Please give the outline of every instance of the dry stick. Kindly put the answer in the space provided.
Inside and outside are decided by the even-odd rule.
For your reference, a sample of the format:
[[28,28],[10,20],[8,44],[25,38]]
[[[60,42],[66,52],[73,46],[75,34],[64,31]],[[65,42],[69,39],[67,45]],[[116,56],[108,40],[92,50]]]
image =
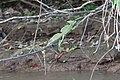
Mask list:
[[67,13],[69,13],[61,10],[59,10],[55,9],[51,7],[50,7],[42,2],[38,0],[36,0],[36,1],[49,9],[53,10],[54,12]]
[[[116,37],[113,44],[112,48],[107,51],[98,61],[95,65],[92,71],[90,78],[90,80],[92,80],[93,75],[96,68],[98,64],[109,52],[113,49],[114,49],[115,44],[118,36],[116,34]],[[107,32],[105,30],[105,28],[108,26],[104,26],[104,23],[105,19],[104,21],[106,14],[105,12],[105,15],[103,19],[103,26],[104,28],[103,32]],[[100,41],[99,44],[98,46],[100,45]],[[97,47],[96,52],[98,48],[98,47]],[[104,7],[103,6],[103,8],[104,8]],[[106,10],[107,10],[107,9],[106,8]],[[107,25],[107,24],[106,23],[106,25]],[[114,33],[114,32],[113,31],[113,33]],[[107,33],[105,33],[105,34],[106,34]],[[102,36],[102,35],[101,34],[101,36]],[[109,39],[109,38],[108,37],[108,39]]]
[[112,19],[111,15],[112,9],[109,13],[108,18],[106,25],[105,25],[107,29],[106,34],[105,40],[106,42],[108,48],[109,46],[109,42],[108,42],[110,38],[109,39],[109,34],[110,22],[111,18]]
[[71,0],[67,0],[68,3],[71,7],[73,11],[75,11],[73,6],[70,1]]
[[39,6],[32,3],[28,1],[24,0],[19,0],[22,2],[26,4],[28,4],[34,7],[39,8],[41,8]]
[[102,21],[98,19],[92,18],[90,18],[91,21],[95,21],[101,23],[102,23]]
[[[118,11],[117,13],[116,23],[115,24],[116,24],[116,33],[117,33],[117,46],[118,46],[118,53],[120,51],[119,46],[120,44],[119,44],[119,37],[120,37],[119,35],[118,24],[117,22],[118,22],[118,17],[119,17]],[[117,10],[116,10],[117,11]]]
[[87,58],[92,61],[92,60],[86,53],[82,48],[80,48],[82,52],[86,57]]
[[[108,21],[107,21],[106,27],[108,24],[107,33],[109,35],[109,38],[108,39],[110,38],[110,27],[111,27],[110,21],[112,17],[112,12],[113,12],[113,9],[111,9],[111,11],[109,12],[109,15],[108,15]],[[110,44],[107,42],[108,45]],[[108,40],[107,40],[108,41]]]
[[[80,21],[79,21],[73,29],[77,28],[81,23],[89,17],[102,11],[103,10],[99,10],[99,11],[94,12],[96,13],[92,13],[92,12],[87,15]],[[76,18],[76,20],[77,20],[77,19]]]
[[[33,47],[34,48],[35,48],[35,44],[36,40],[39,27],[40,22],[40,18],[42,17],[39,16],[37,23],[35,34],[34,38]],[[36,52],[36,55],[38,59],[40,62],[40,64],[43,64],[38,54]],[[42,4],[40,4],[40,5],[39,9],[40,7],[39,14],[40,16],[41,14],[42,8]],[[45,69],[45,76],[46,74],[46,67],[44,63]],[[42,31],[41,27],[40,30]],[[42,3],[42,0],[41,1]],[[44,58],[45,58],[45,57],[44,56]]]
[[[38,20],[37,28],[35,33],[34,44],[37,36],[37,34],[39,27],[38,29],[40,22],[40,18],[39,16]],[[44,62],[45,74],[45,76],[47,71],[46,64],[46,54],[43,54]],[[40,4],[40,10],[39,15],[41,14],[42,8],[42,4]],[[41,27],[40,30],[42,31]],[[37,56],[39,55],[37,54],[36,54]],[[39,57],[38,57],[39,59],[41,58]],[[42,3],[42,0],[41,1]]]
[[108,16],[108,20],[106,26],[108,24],[107,34],[109,34],[110,30],[110,21],[113,16],[112,12],[113,14],[113,9],[111,9]]
[[[26,4],[28,4],[37,8],[41,8],[39,6],[32,3],[25,0],[19,0],[22,2]],[[42,9],[46,12],[48,12],[43,6]]]
[[115,24],[116,20],[114,15],[114,27],[113,25],[114,29],[113,27],[113,33],[108,37],[111,38],[116,32],[116,28]]
[[[89,13],[86,17],[85,15],[85,19],[84,17],[81,21],[78,22],[74,28],[74,29],[78,27],[81,23],[89,17],[102,11],[101,8],[104,6],[102,5],[97,8],[91,11],[91,13]],[[108,6],[111,7],[111,6],[112,5]],[[77,18],[76,20],[78,20]]]
[[80,6],[81,7],[67,9],[63,9],[62,11],[68,11],[79,10],[83,8],[85,6],[91,3],[96,2],[94,1],[88,1],[84,3]]
[[[106,30],[107,25],[106,27],[105,24],[106,19],[105,21],[107,13],[106,10],[107,12],[107,7],[106,3],[107,5],[107,0],[106,0],[104,6],[103,7],[102,20],[103,24],[102,25],[104,33],[104,38],[106,41],[108,38],[108,36]],[[106,38],[107,38],[107,39],[106,39]]]
[[[93,52],[94,54],[98,51],[102,37],[103,33],[107,34],[106,33],[106,30],[105,32],[106,26],[104,26],[105,24],[104,25],[105,21],[104,17],[105,19],[104,15],[106,16],[106,13],[104,14],[104,8],[106,8],[105,6],[107,5],[105,1],[105,4],[103,4],[103,15],[102,16],[103,28],[104,29],[101,34],[99,40],[98,45],[95,51]],[[109,8],[109,4],[107,8],[107,10]]]
[[74,12],[70,12],[65,14],[55,13],[57,12],[52,12],[44,13],[40,15],[28,16],[19,16],[13,17],[0,21],[0,24],[3,23],[7,22],[11,20],[18,19],[25,19],[36,18],[49,15],[52,16],[62,16],[75,15],[83,14],[90,13],[94,11],[95,12],[94,10],[89,10],[91,11],[86,11]]
[[42,2],[38,0],[36,0],[37,2],[49,9],[54,10],[56,9],[50,7]]
[[[37,23],[35,34],[34,39],[33,46],[35,46],[36,39],[38,30],[39,29],[40,19],[42,17],[39,16]],[[42,8],[41,10],[42,5],[42,3],[40,6],[39,15],[41,15],[41,12]],[[40,30],[42,31],[41,27]]]
[[2,21],[0,21],[0,24],[3,23],[7,22],[11,20],[18,19],[27,19],[32,18],[36,18],[40,16],[44,16],[49,14],[51,13],[44,13],[40,15],[30,16],[21,16],[13,17],[6,19]]
[[60,10],[56,10],[56,9],[50,7],[42,2],[38,0],[35,0],[38,2],[49,9],[54,10],[54,12],[66,13],[70,13],[65,11],[74,11],[72,10],[76,11],[74,10],[79,10],[83,8],[85,6],[89,4],[97,1],[97,0],[92,1],[88,1],[81,5],[80,7],[67,9]]
[[113,46],[110,48],[112,49],[110,49],[98,60],[93,69],[89,80],[92,80],[94,72],[97,66],[102,59],[112,50],[113,50],[116,42],[117,36],[116,37],[114,41]]
[[0,59],[0,62],[11,60],[20,58],[32,55],[35,55],[36,53],[40,54],[41,52],[42,51],[50,47],[59,41],[55,41],[53,42],[39,50],[25,54],[13,57],[6,58],[4,59]]
[[[88,13],[93,13],[97,11],[102,10],[100,9],[104,6],[102,5],[97,8],[93,10],[87,11],[74,12],[64,13],[66,14],[61,14],[54,12],[50,12],[41,14],[41,15],[27,16],[21,16],[13,17],[6,19],[2,21],[0,21],[0,24],[3,23],[7,22],[11,20],[18,19],[23,19],[36,18],[48,15],[55,16],[63,16],[72,15],[76,15]],[[110,6],[111,6],[111,5],[110,4]],[[62,11],[62,10],[61,9],[61,11]]]
[[98,51],[100,44],[102,38],[102,34],[103,36],[104,31],[102,31],[100,37],[98,41],[98,44],[96,50],[93,52],[94,54]]
[[[44,13],[40,15],[30,16],[24,16],[12,17],[2,21],[0,21],[0,23],[4,23],[11,20],[16,19],[22,19],[27,18],[25,19],[31,18],[35,18],[40,16],[44,16],[50,14],[55,16],[56,14],[55,13],[57,12],[47,12],[49,13]],[[95,10],[90,10],[92,11],[88,11],[74,12],[75,13],[71,12],[67,13],[68,15],[75,14],[82,14],[86,13],[95,12]],[[38,2],[43,5],[49,9],[55,10],[54,9],[45,4],[38,0],[35,0]],[[83,7],[88,4],[88,3],[89,2],[85,3],[82,5],[82,7],[80,7],[74,8],[74,10],[77,10],[82,8]],[[61,11],[63,12],[65,10],[73,10],[73,9],[63,9],[63,10],[59,10],[61,14]],[[101,7],[96,8],[96,10],[102,9],[100,8],[103,6],[99,6]],[[62,16],[65,15],[64,13]],[[91,2],[90,0],[89,4],[90,2]]]
[[47,74],[47,70],[46,63],[46,54],[43,54],[44,61],[44,65],[45,75]]
[[109,47],[109,41],[108,43],[109,38],[108,34],[109,36],[109,33],[106,33],[110,31],[109,30],[108,28],[107,31],[105,30],[105,26],[107,28],[108,27],[109,28],[110,21],[112,17],[110,16],[112,11],[112,9],[109,13],[107,23],[105,25],[105,21],[107,14],[106,10],[107,11],[108,4],[107,6],[108,2],[109,1],[104,2],[106,3],[105,9],[103,9],[104,14],[105,13],[103,26],[104,27],[104,31],[105,35],[104,33],[104,38],[107,44],[107,47]]
[[16,30],[16,28],[14,28],[5,36],[4,40],[3,38],[1,42],[0,40],[0,44],[1,44],[6,41],[8,37],[12,34],[12,32]]
[[84,31],[81,38],[80,42],[80,46],[82,46],[81,42],[82,43],[83,43],[83,39],[86,31],[89,19],[89,18],[88,16],[85,26]]
[[[114,26],[113,31],[114,32],[110,34],[109,37],[110,38],[114,35],[116,31],[115,26],[115,24],[114,24],[113,28]],[[114,23],[115,23],[115,19],[114,18]]]

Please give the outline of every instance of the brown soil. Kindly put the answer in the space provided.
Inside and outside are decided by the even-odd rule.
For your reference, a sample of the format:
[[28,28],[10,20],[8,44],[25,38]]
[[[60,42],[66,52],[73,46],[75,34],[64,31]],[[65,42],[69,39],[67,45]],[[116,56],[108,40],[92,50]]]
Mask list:
[[[96,63],[99,59],[107,50],[106,46],[105,44],[101,44],[101,46],[96,54],[93,54],[93,50],[94,52],[96,48],[96,46],[89,47],[92,45],[91,40],[92,40],[94,39],[89,40],[89,38],[84,38],[85,42],[81,49],[79,47],[73,51],[69,52],[63,51],[59,51],[59,50],[55,48],[55,50],[58,52],[52,51],[49,49],[47,50],[46,59],[46,63],[47,71],[66,71],[85,70],[92,70]],[[9,23],[0,24],[1,27],[4,32],[5,33],[10,34],[4,43],[1,44],[1,48],[0,57],[3,58],[9,57],[12,55],[16,55],[14,54],[20,55],[21,51],[22,48],[19,48],[15,46],[18,45],[25,45],[29,46],[32,45],[36,25],[37,24],[33,23],[26,24],[24,22],[17,24],[17,25]],[[24,72],[25,72],[44,71],[43,60],[43,55],[41,54],[39,54],[40,60],[41,58],[42,63],[41,63],[36,55],[23,58],[9,61],[1,62],[0,65],[1,65],[0,70],[11,72],[11,71]],[[36,44],[38,45],[49,38],[54,34],[58,32],[59,32],[59,30],[65,23],[67,19],[62,18],[61,17],[59,21],[53,21],[55,20],[45,23],[41,23],[39,27],[43,29],[43,32],[40,31],[38,32]],[[113,50],[103,59],[101,60],[96,69],[97,70],[102,70],[106,71],[119,72],[120,66],[119,67],[120,63],[119,58],[115,56],[117,52],[114,50]],[[74,39],[68,44],[63,47],[68,48],[69,48],[73,46],[78,45],[79,39],[82,34],[83,30],[82,27],[71,32],[64,40],[69,42],[70,37],[71,38]],[[88,26],[89,28],[88,29],[86,34],[90,33],[91,31],[91,35],[92,35],[96,34],[94,32],[101,27],[97,24],[99,23],[92,23],[90,22]],[[17,27],[23,25],[21,26],[24,26],[19,29],[15,28]],[[94,40],[97,40],[98,38],[97,36]],[[89,26],[93,26],[94,25],[94,27],[89,27]],[[71,45],[70,43],[74,43]],[[25,51],[26,53],[29,51]],[[46,28],[47,26],[47,30]],[[97,35],[99,35],[98,33]]]
[[[46,70],[49,71],[66,71],[85,70],[92,70],[95,65],[100,58],[108,49],[105,43],[102,43],[103,41],[102,39],[101,43],[100,47],[97,53],[93,54],[96,48],[96,46],[94,43],[98,40],[102,30],[101,27],[102,24],[93,20],[95,16],[93,16],[93,19],[91,18],[88,24],[83,41],[83,45],[80,49],[79,42],[81,37],[84,29],[85,24],[84,23],[77,28],[66,36],[64,42],[66,42],[66,44],[62,47],[66,48],[64,50],[60,50],[60,49],[56,47],[47,49],[46,52]],[[1,24],[0,25],[0,41],[1,39],[0,46],[0,59],[7,58],[12,56],[16,56],[24,54],[29,52],[32,47],[34,37],[37,23],[36,24],[37,19],[29,20],[23,19],[21,20],[14,20]],[[43,71],[44,69],[44,61],[43,56],[44,55],[40,54],[38,55],[28,56],[23,58],[2,62],[0,62],[0,70],[10,72],[14,71],[19,72],[26,72]],[[69,20],[73,19],[73,18],[65,16],[66,17],[53,17],[48,20],[44,22],[40,22],[38,31],[35,49],[41,49],[39,48],[45,46],[45,42],[56,33],[60,32],[60,29],[65,25],[67,20]],[[96,69],[97,70],[101,70],[115,72],[120,72],[120,56],[116,50],[113,50],[103,58],[98,65]],[[19,8],[17,11],[15,5],[14,7],[4,8],[5,9],[0,9],[0,19],[2,16],[3,20],[5,17],[6,19],[13,16],[21,16],[22,14],[19,10]],[[29,11],[27,12],[28,14],[30,11],[23,8],[27,6],[23,6],[22,9],[23,14],[27,13],[25,11]],[[72,46],[76,46],[78,47],[74,50],[69,52],[68,49],[75,48]],[[110,39],[110,47],[113,42],[114,37]],[[113,27],[110,27],[110,33],[113,32]],[[4,14],[6,13],[10,12],[9,13],[11,14]],[[111,21],[111,24],[113,24],[113,21]],[[22,5],[18,5],[17,7],[18,7]],[[98,19],[100,18],[97,15]],[[5,40],[3,39],[6,38]]]

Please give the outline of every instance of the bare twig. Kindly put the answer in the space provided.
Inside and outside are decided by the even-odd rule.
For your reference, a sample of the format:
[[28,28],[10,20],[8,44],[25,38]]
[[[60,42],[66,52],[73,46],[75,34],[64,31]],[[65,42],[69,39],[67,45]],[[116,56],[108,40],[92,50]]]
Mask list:
[[93,53],[95,54],[98,50],[101,42],[102,36],[104,32],[105,31],[102,31],[100,37],[98,41],[98,45],[96,49]]
[[0,24],[3,23],[16,19],[25,19],[36,18],[49,15],[52,16],[62,16],[75,15],[81,14],[90,13],[92,11],[81,11],[79,12],[70,12],[66,14],[62,14],[53,12],[43,13],[41,15],[27,16],[19,16],[13,17],[0,21]]
[[[95,13],[95,15],[97,11],[101,12],[102,10],[103,5],[102,5],[97,8],[93,10],[87,11],[71,12],[66,13],[66,12],[63,14],[59,14],[62,13],[63,13],[64,10],[58,10],[60,13],[54,12],[56,11],[45,13],[43,13],[40,15],[28,16],[21,16],[13,17],[0,21],[0,24],[3,23],[7,22],[11,20],[18,19],[25,19],[34,18],[38,18],[40,16],[40,17],[49,15],[52,16],[61,16],[74,15],[82,14],[89,13],[93,13],[91,14]],[[43,6],[43,4],[46,5],[44,3],[40,2]],[[111,7],[111,4],[108,6]],[[45,5],[48,7],[50,6]],[[38,1],[40,0],[36,0]],[[53,8],[53,10],[54,10],[54,9]],[[80,21],[80,23],[81,23],[81,22]]]
[[25,19],[34,18],[38,18],[40,16],[44,16],[50,14],[48,13],[44,13],[44,14],[32,16],[24,16],[12,17],[2,21],[0,21],[0,24],[3,23],[7,22],[11,20],[18,19]]
[[[38,20],[37,23],[35,34],[34,38],[33,47],[34,49],[35,45],[36,40],[39,27],[40,22],[40,18],[42,17],[39,16]],[[46,68],[46,54],[43,55],[44,61],[45,74],[46,76],[46,71],[47,73]],[[40,4],[40,7],[39,14],[40,16],[41,14],[42,8],[42,4]],[[39,55],[36,53],[37,56],[40,61],[41,61]],[[41,27],[40,30],[42,31]],[[41,1],[42,3],[42,0]]]
[[50,7],[42,2],[38,0],[35,0],[38,2],[49,9],[53,10],[54,12],[67,13],[69,13],[61,10],[59,10],[55,9],[51,7]]
[[[97,51],[100,44],[101,38],[104,32],[104,35],[107,35],[104,37],[108,39],[105,40],[107,41],[107,45],[108,45],[108,41],[110,38],[111,37],[116,33],[116,35],[114,36],[116,36],[114,40],[114,42],[111,48],[105,53],[104,54],[97,62],[94,67],[91,74],[90,79],[91,80],[92,80],[93,75],[96,68],[99,63],[110,51],[114,49],[116,42],[118,47],[118,52],[120,48],[119,47],[120,43],[119,45],[119,31],[120,33],[118,26],[119,28],[119,24],[118,20],[119,12],[118,14],[117,10],[112,11],[114,10],[112,8],[111,11],[110,10],[109,15],[106,14],[109,12],[106,12],[108,9],[109,0],[106,0],[104,5],[103,8],[102,23],[103,21],[103,30],[101,34],[99,39],[99,43],[97,47],[95,53]],[[109,23],[113,16],[114,20],[114,26],[112,26],[113,28],[113,32],[110,36],[109,34],[109,31],[110,23]],[[108,15],[108,17],[107,22],[105,22],[107,17]],[[114,17],[112,13],[114,12]],[[107,27],[107,31],[106,29]]]
[[[101,33],[98,44],[96,50],[92,53],[96,53],[98,51],[101,41],[103,35],[104,33],[104,37],[105,37],[107,42],[108,43],[109,35],[108,37],[106,29],[111,18],[109,20],[109,17],[106,25],[105,26],[106,21],[105,18],[106,20],[106,15],[107,13],[106,12],[109,7],[107,0],[104,5],[103,3],[103,11],[102,18],[102,22],[103,26],[102,24],[103,30]],[[111,14],[110,13],[110,15],[111,15]],[[108,44],[107,44],[107,45],[108,45]]]
[[91,3],[96,2],[94,1],[88,1],[86,2],[79,7],[76,8],[64,9],[61,11],[68,11],[79,10],[83,8],[85,6]]
[[93,69],[90,77],[90,80],[92,80],[94,72],[97,66],[102,59],[112,50],[113,50],[117,39],[117,35],[112,46],[105,54],[104,52],[104,55],[98,60]]
[[[78,22],[74,28],[74,29],[78,27],[81,23],[89,17],[102,11],[103,10],[100,10],[94,13],[92,12],[87,15],[81,20]],[[76,20],[77,20],[77,19],[76,18]]]
[[21,58],[32,55],[35,55],[36,53],[40,54],[41,52],[42,51],[50,47],[59,41],[55,41],[53,42],[48,45],[47,45],[41,49],[36,51],[25,54],[17,56],[7,58],[3,59],[0,59],[0,62],[11,60]]
[[[80,42],[83,42],[83,40],[87,27],[89,19],[89,17],[88,17],[86,22],[84,30],[81,38]],[[80,46],[82,45],[81,43]]]
[[[28,4],[37,8],[41,8],[39,6],[32,3],[25,0],[21,0],[21,2]],[[43,6],[42,9],[46,12],[48,12]]]

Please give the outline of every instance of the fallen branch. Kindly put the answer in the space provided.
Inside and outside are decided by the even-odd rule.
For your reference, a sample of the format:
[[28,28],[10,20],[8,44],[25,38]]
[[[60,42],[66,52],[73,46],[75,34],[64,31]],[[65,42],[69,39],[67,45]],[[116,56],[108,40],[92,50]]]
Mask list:
[[[36,8],[41,8],[39,6],[32,3],[28,1],[24,0],[19,0],[24,3],[32,6]],[[43,6],[42,9],[46,12],[48,12]]]
[[81,5],[80,7],[68,9],[64,9],[61,11],[68,11],[79,10],[83,8],[85,6],[91,3],[96,2],[94,1],[87,1],[87,2]]
[[40,16],[44,16],[48,14],[49,13],[44,13],[44,14],[32,16],[17,16],[19,17],[15,16],[17,17],[12,17],[2,21],[0,21],[0,23],[4,23],[10,21],[10,20],[19,19],[25,19],[34,18],[38,18]]
[[[7,22],[11,20],[18,19],[25,19],[36,18],[46,16],[48,15],[53,16],[62,16],[75,15],[84,14],[93,13],[91,14],[98,12],[96,11],[100,11],[101,12],[104,4],[102,5],[97,8],[93,10],[85,11],[73,12],[65,13],[64,14],[62,13],[56,12],[52,11],[54,12],[42,13],[41,15],[27,16],[18,16],[9,18],[2,21],[0,21],[0,24],[3,23]],[[111,8],[112,5],[110,4],[109,3],[108,8]],[[73,8],[75,10],[78,8]],[[60,10],[63,12],[65,10]],[[68,9],[68,10],[72,10],[70,9]],[[80,8],[79,7],[79,9],[80,9]],[[67,9],[66,9],[66,10],[67,10]]]
[[48,44],[40,50],[39,50],[25,54],[13,57],[2,59],[0,59],[0,62],[11,60],[12,60],[25,57],[28,56],[38,54],[42,53],[40,52],[54,45],[59,41],[57,40],[53,42],[49,44]]
[[27,19],[36,18],[49,15],[50,16],[62,16],[75,15],[81,14],[90,13],[92,11],[82,11],[80,12],[71,12],[66,14],[54,13],[55,12],[44,13],[40,15],[28,16],[19,16],[13,17],[0,21],[0,24],[3,23],[16,19]]

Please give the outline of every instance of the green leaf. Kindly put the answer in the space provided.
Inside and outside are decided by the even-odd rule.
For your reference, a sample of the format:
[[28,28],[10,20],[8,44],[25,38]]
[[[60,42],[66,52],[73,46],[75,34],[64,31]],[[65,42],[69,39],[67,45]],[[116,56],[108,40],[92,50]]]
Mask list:
[[120,0],[118,0],[117,5],[117,7],[120,11]]
[[112,0],[112,8],[115,9],[120,9],[120,0]]
[[112,7],[114,10],[117,2],[115,1],[117,0],[112,0]]
[[48,42],[48,44],[49,44],[61,38],[63,34],[62,33],[58,33],[56,34],[51,38],[50,39]]

